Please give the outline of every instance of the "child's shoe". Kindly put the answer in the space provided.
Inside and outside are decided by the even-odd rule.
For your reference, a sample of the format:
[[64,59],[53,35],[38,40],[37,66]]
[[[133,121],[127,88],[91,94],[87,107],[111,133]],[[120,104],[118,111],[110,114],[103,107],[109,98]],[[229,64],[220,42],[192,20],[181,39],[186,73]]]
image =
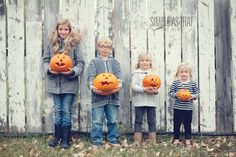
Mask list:
[[142,140],[142,133],[140,132],[135,132],[134,135],[134,146],[139,147],[141,146]]
[[92,149],[98,149],[103,145],[100,143],[95,142],[96,143],[92,143]]
[[173,143],[172,144],[176,146],[178,146],[180,144],[180,140],[178,139],[174,139]]
[[185,140],[185,145],[187,148],[191,148],[192,146],[191,141],[189,140]]
[[109,142],[108,144],[113,147],[120,147],[121,146],[119,142]]
[[157,142],[156,136],[156,132],[150,132],[149,135],[149,142],[151,145],[155,145]]

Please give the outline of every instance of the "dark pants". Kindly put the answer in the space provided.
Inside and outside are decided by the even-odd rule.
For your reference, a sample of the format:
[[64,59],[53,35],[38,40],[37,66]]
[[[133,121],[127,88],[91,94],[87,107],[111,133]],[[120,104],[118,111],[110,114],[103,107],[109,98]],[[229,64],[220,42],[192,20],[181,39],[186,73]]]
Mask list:
[[156,107],[135,107],[135,126],[134,131],[137,132],[142,132],[142,128],[143,118],[145,111],[147,112],[147,117],[149,129],[149,132],[156,132]]
[[192,115],[192,110],[184,110],[174,109],[174,137],[175,139],[179,139],[180,137],[180,127],[182,122],[184,125],[184,129],[185,131],[184,136],[185,134],[185,139],[191,139],[191,131]]

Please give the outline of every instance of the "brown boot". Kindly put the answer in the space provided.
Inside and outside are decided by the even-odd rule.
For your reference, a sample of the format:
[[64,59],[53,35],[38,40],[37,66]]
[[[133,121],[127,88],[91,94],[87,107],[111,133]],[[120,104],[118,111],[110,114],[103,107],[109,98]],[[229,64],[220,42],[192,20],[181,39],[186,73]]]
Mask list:
[[157,141],[156,139],[157,137],[156,136],[156,132],[150,132],[149,135],[149,140],[150,144],[155,145]]
[[138,147],[140,147],[142,142],[142,133],[140,132],[135,132],[134,135],[134,145]]

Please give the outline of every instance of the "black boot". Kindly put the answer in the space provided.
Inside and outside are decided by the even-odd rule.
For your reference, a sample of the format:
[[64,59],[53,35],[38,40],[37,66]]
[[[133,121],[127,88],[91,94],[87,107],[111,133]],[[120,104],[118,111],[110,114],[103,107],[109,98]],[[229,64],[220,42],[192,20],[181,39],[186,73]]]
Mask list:
[[55,128],[54,139],[53,139],[50,141],[49,141],[48,145],[52,147],[56,147],[57,146],[59,141],[60,141],[61,135],[61,129],[62,129],[60,125],[55,125]]
[[69,142],[71,137],[71,127],[67,126],[63,126],[65,127],[62,127],[62,133],[61,144],[61,148],[68,149],[70,146]]

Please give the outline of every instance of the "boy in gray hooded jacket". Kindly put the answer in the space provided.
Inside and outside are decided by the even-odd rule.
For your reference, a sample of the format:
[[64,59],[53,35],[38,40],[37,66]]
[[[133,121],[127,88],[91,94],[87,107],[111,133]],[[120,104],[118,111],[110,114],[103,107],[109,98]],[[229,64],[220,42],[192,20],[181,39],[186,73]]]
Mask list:
[[[112,41],[108,38],[101,38],[97,43],[97,47],[99,55],[95,58],[91,60],[88,69],[88,77],[87,79],[89,88],[92,92],[92,121],[91,140],[93,147],[100,147],[102,144],[102,131],[104,119],[105,118],[104,114],[106,115],[107,121],[107,129],[108,127],[107,137],[108,143],[114,146],[119,146],[119,130],[117,125],[118,119],[118,108],[120,104],[118,92],[122,86],[121,75],[120,65],[118,61],[114,58],[110,56],[110,54],[112,47]],[[106,72],[113,73],[117,77],[119,81],[119,85],[117,86],[115,90],[109,91],[102,91],[93,86],[93,80],[97,75]]]

